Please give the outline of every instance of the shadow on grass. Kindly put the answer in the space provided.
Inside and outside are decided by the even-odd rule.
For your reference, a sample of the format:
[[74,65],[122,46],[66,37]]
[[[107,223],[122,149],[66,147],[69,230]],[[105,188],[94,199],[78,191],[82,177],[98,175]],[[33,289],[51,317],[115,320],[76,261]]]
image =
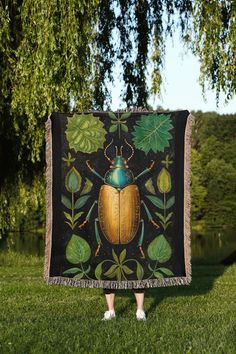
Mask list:
[[[187,296],[206,295],[213,287],[214,283],[218,277],[222,276],[227,268],[228,267],[221,264],[215,265],[198,265],[194,264],[192,267],[192,282],[188,285],[182,285],[172,286],[153,288],[147,288],[145,291],[145,298],[153,299],[153,302],[146,308],[147,312],[152,312],[162,301],[168,297]],[[119,310],[119,314],[125,313],[132,304],[136,302],[134,295],[131,289],[126,290],[120,289],[116,291],[116,295],[123,297],[128,297],[130,301],[124,306]]]

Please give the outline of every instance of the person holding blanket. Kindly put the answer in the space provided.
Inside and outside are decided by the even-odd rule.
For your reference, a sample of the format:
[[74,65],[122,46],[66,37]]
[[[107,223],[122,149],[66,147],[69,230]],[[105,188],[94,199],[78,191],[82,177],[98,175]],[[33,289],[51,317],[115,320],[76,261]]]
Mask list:
[[[116,317],[114,306],[115,302],[115,289],[111,289],[103,288],[106,299],[108,309],[104,314],[104,318],[103,316],[102,320],[109,320]],[[133,288],[132,290],[136,298],[137,305],[136,316],[137,320],[146,320],[146,315],[144,309],[144,296],[145,288],[136,288],[138,289]]]

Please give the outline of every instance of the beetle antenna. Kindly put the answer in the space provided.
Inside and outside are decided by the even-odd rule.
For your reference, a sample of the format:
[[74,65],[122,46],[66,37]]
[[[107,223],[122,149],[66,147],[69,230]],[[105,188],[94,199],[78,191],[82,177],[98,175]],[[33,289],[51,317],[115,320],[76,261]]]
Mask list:
[[122,152],[123,146],[121,146],[120,149],[120,156],[122,156]]
[[104,155],[111,164],[112,162],[112,160],[107,156],[106,152],[108,148],[112,143],[113,142],[113,138],[110,143],[105,147],[104,151]]
[[128,156],[127,162],[133,157],[134,153],[134,149],[131,144],[128,143],[126,139],[124,139],[127,145],[131,148],[132,152],[130,156],[129,158]]
[[119,147],[115,146],[116,152],[116,157],[118,154],[118,148]]

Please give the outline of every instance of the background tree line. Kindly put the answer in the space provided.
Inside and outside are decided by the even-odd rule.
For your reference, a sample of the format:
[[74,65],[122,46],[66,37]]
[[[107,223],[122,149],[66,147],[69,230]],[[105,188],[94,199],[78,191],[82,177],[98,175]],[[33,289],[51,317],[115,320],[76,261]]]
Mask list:
[[[192,134],[191,163],[191,220],[193,224],[202,227],[234,227],[236,223],[236,115],[220,115],[214,112],[203,113],[199,111],[193,113],[196,119]],[[24,179],[21,173],[8,176],[8,183],[2,191],[0,197],[0,206],[1,232],[3,233],[9,230],[25,230],[35,228],[45,228],[46,207],[45,204],[45,167],[43,163],[37,166],[34,171],[29,170]],[[4,167],[8,170],[14,170],[11,163],[12,157],[9,153],[5,161]],[[42,156],[44,153],[44,146],[42,150]]]

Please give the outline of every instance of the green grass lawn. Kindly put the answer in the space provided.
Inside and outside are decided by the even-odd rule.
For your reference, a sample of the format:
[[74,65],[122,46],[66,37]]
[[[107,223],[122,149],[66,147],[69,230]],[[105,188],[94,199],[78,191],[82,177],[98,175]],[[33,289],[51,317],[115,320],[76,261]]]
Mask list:
[[116,302],[116,310],[117,318],[110,321],[100,321],[106,308],[105,298],[101,289],[76,288],[59,285],[46,285],[43,280],[43,258],[19,256],[13,253],[6,256],[2,254],[0,258],[0,354],[11,353],[23,354],[32,353],[84,353],[194,353],[198,354],[203,353],[236,353],[236,265],[225,267],[220,265],[214,266],[193,266],[193,280],[191,285],[151,289],[146,289],[145,306],[147,317],[147,322],[137,321],[135,317],[136,306],[134,296],[131,290],[121,290],[117,293]]

